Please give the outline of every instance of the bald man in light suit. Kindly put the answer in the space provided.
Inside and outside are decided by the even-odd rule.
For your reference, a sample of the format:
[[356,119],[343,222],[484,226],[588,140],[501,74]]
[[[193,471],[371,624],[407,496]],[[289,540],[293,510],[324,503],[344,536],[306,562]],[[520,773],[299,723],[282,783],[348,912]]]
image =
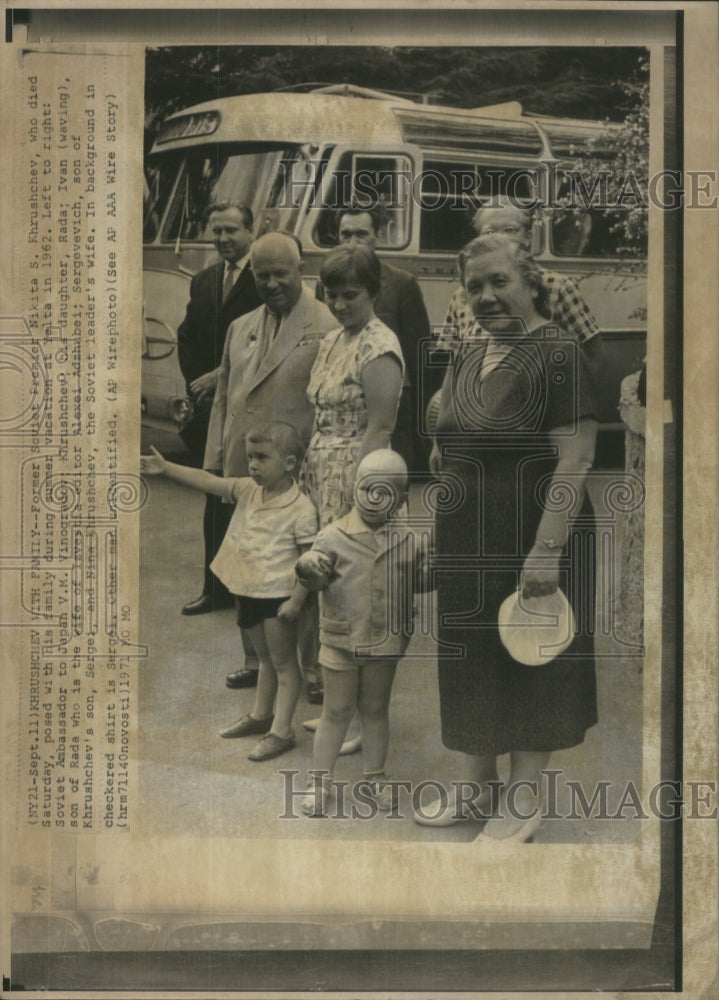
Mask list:
[[[244,441],[246,433],[253,427],[271,420],[282,420],[294,426],[306,447],[310,439],[314,418],[314,409],[306,394],[310,373],[321,341],[327,332],[337,326],[330,312],[302,283],[303,261],[299,243],[293,237],[278,233],[269,233],[253,242],[250,258],[257,291],[264,305],[234,321],[228,330],[210,418],[204,468],[225,476],[246,476],[248,472]],[[255,682],[254,671],[241,670],[227,676],[229,687],[246,687]]]

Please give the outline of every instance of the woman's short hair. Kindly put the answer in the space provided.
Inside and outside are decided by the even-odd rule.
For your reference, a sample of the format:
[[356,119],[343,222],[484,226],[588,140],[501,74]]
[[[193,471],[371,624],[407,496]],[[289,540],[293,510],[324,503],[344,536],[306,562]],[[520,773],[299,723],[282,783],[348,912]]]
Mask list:
[[[499,210],[508,209],[514,212],[521,220],[525,238],[519,242],[530,242],[534,215],[533,210],[529,203],[525,203],[519,200],[509,198],[506,196],[498,195],[484,202],[476,212],[472,220],[472,226],[476,233],[480,235],[485,219],[485,213],[490,212],[495,213]],[[500,229],[497,234],[502,234]]]
[[458,256],[458,266],[463,287],[467,261],[493,253],[503,253],[511,260],[527,285],[537,292],[535,304],[538,313],[548,319],[552,316],[549,306],[549,292],[544,282],[541,269],[532,256],[524,248],[508,235],[492,234],[475,238],[462,249]]
[[381,264],[374,251],[369,247],[362,245],[353,246],[348,244],[332,250],[325,258],[320,269],[320,279],[324,287],[333,288],[350,281],[354,281],[366,290],[371,298],[375,298],[379,292],[381,283]]

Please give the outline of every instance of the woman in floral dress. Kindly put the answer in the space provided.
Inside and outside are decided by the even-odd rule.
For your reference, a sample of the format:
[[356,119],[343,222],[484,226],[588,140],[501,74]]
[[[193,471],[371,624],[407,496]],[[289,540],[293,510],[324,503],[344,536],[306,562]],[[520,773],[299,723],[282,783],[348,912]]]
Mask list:
[[[314,431],[299,475],[299,485],[317,507],[321,527],[348,513],[353,505],[353,489],[356,470],[364,456],[374,450],[389,447],[396,420],[404,373],[404,362],[399,341],[394,333],[375,316],[373,305],[381,285],[381,265],[374,251],[366,245],[342,245],[327,255],[319,272],[325,302],[341,326],[324,337],[313,367],[307,392],[315,410]],[[351,753],[360,748],[359,724],[355,716],[340,753]],[[304,727],[314,731],[318,720],[311,720]],[[313,690],[313,700],[318,697],[320,690]]]
[[356,469],[363,457],[374,449],[390,447],[403,380],[404,363],[399,342],[395,334],[374,315],[373,304],[380,287],[381,267],[375,252],[366,246],[340,246],[327,256],[319,272],[326,304],[341,326],[325,336],[313,367],[307,393],[315,408],[314,430],[300,474],[300,485],[317,507],[321,527],[349,512],[353,503],[353,486]]

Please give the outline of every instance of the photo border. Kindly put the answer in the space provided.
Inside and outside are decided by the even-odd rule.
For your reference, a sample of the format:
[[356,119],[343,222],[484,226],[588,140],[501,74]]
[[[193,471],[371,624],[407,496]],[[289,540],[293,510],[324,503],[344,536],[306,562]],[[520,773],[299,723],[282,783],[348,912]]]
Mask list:
[[[498,981],[498,967],[509,958],[518,959],[512,972],[527,980],[526,960],[538,962],[537,990],[592,989],[568,979],[557,985],[560,967],[567,963],[567,952],[444,951],[412,952],[203,952],[183,953],[163,952],[13,955],[12,986],[22,981],[24,972],[36,976],[40,971],[44,982],[71,981],[73,990],[94,990],[98,983],[123,980],[123,995],[133,988],[133,964],[152,965],[151,978],[164,990],[181,963],[184,990],[197,990],[212,969],[215,990],[234,990],[239,979],[244,983],[242,995],[258,991],[287,991],[287,977],[294,979],[292,992],[376,990],[386,996],[388,979],[394,979],[402,990],[445,992],[466,991],[481,983],[484,990],[520,990],[527,995],[522,983]],[[584,971],[611,970],[610,981],[600,987],[605,990],[682,990],[682,944],[681,925],[683,885],[681,861],[684,823],[661,824],[661,857],[662,885],[652,947],[648,952],[570,951],[571,960]],[[684,450],[680,432],[682,409],[682,360],[686,347],[681,330],[684,284],[681,264],[685,246],[683,221],[678,213],[667,213],[665,220],[665,353],[666,397],[673,403],[673,420],[665,424],[665,519],[670,526],[681,524],[685,503],[679,470],[695,457]],[[685,595],[681,576],[682,552],[680,534],[665,526],[664,566],[664,608],[677,611],[675,647],[666,633],[662,656],[662,777],[669,781],[682,775],[682,740],[684,732],[681,695],[683,680],[680,651],[684,637],[682,622]],[[683,8],[695,5],[661,5],[661,10],[673,9],[677,19],[677,43],[678,169],[683,169],[684,149],[681,111],[684,67]],[[678,333],[674,342],[666,336],[676,309]],[[338,967],[343,963],[355,970],[356,980]]]

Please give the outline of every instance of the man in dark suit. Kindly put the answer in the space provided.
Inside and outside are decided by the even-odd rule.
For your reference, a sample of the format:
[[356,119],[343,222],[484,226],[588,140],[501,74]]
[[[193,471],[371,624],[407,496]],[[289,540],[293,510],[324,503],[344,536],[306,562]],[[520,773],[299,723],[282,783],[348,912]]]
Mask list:
[[[417,433],[423,407],[420,397],[421,342],[430,339],[430,322],[418,281],[408,272],[381,261],[381,287],[374,304],[374,311],[377,317],[397,335],[401,345],[405,363],[405,382],[400,401],[395,429],[392,438],[392,446],[403,457],[411,472],[426,468],[429,448],[427,444]],[[375,250],[381,229],[386,222],[386,211],[380,203],[368,209],[353,206],[338,212],[338,237],[341,244],[363,244]]]
[[[261,305],[249,263],[249,250],[252,239],[253,218],[250,209],[241,203],[221,202],[210,207],[208,218],[216,248],[222,260],[196,274],[192,279],[186,315],[177,332],[179,364],[194,406],[192,416],[179,432],[190,452],[193,465],[202,468],[211,408],[227,331],[231,321]],[[223,538],[234,508],[213,495],[207,494],[203,521],[204,545],[204,577],[202,594],[181,608],[184,615],[203,614],[219,607],[233,606],[234,599],[209,568]]]

